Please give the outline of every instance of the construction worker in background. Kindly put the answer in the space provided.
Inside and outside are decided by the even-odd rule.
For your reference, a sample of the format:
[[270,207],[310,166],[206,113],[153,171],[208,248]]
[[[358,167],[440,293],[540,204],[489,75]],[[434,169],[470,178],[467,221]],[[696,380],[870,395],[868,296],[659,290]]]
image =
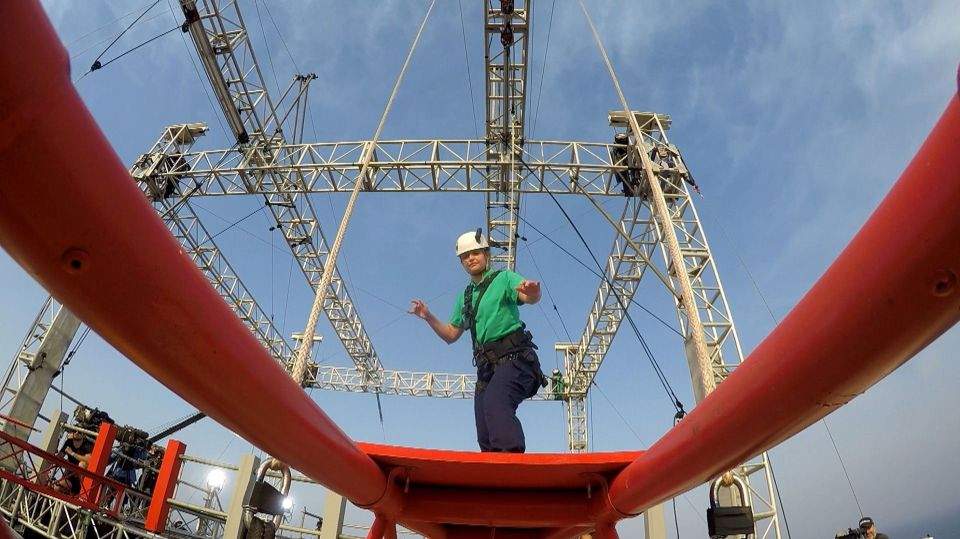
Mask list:
[[559,369],[553,369],[551,377],[551,390],[554,400],[563,400],[566,389],[562,374]]
[[490,248],[486,239],[479,229],[460,235],[456,243],[456,254],[472,280],[458,298],[449,322],[443,322],[434,316],[422,300],[413,300],[410,313],[426,321],[438,336],[449,344],[458,340],[465,330],[470,330],[473,347],[473,361],[478,370],[474,404],[478,442],[483,452],[525,452],[525,441],[522,426],[515,413],[521,401],[536,394],[539,387],[546,385],[546,378],[542,373],[531,334],[520,320],[518,305],[537,303],[541,297],[540,284],[511,271],[490,269]]
[[[94,442],[86,438],[81,431],[71,431],[67,437],[58,453],[69,462],[82,468],[88,467],[94,446]],[[54,483],[54,489],[58,492],[75,495],[79,494],[81,490],[81,479],[76,472],[67,469],[61,479]]]
[[874,521],[871,517],[862,517],[859,523],[859,527],[864,536],[868,539],[889,539],[887,535],[882,533],[878,533],[876,525]]

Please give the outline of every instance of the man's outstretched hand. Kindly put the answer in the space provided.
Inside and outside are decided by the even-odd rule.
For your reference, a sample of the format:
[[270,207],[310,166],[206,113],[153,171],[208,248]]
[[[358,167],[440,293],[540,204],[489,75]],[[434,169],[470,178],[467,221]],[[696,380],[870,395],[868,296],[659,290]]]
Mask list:
[[428,320],[431,314],[429,309],[425,303],[420,300],[411,300],[411,309],[407,312],[424,320]]
[[540,282],[525,280],[520,282],[520,284],[514,289],[518,292],[518,296],[521,301],[526,304],[535,304],[540,300],[541,294]]

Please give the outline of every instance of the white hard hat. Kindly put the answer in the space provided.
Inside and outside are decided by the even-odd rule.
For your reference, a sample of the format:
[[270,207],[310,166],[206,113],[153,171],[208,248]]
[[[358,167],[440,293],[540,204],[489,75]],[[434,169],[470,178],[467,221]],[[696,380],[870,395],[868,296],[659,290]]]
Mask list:
[[456,255],[459,256],[470,251],[481,249],[488,249],[489,245],[486,238],[482,233],[482,229],[477,228],[476,231],[467,232],[459,236],[456,242]]

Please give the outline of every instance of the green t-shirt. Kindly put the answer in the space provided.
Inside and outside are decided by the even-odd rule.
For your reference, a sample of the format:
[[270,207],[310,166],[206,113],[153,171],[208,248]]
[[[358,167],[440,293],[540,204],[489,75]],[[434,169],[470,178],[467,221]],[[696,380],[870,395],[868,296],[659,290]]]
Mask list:
[[[501,271],[490,283],[480,302],[479,306],[475,305],[477,338],[478,343],[482,344],[494,341],[520,328],[521,324],[518,307],[519,303],[518,294],[515,289],[524,279],[519,274],[509,271]],[[461,291],[456,302],[453,312],[450,318],[450,324],[462,329],[464,323],[463,316],[464,292]],[[470,283],[473,288],[472,301],[476,302],[478,283]]]

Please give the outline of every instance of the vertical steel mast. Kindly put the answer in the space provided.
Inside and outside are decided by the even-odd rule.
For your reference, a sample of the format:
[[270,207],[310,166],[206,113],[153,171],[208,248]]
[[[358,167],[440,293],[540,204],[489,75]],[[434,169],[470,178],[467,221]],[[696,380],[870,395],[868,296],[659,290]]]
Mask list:
[[55,377],[60,371],[70,345],[80,326],[80,320],[53,297],[49,295],[16,353],[6,374],[0,402],[0,412],[16,421],[4,420],[3,431],[24,440],[28,439],[31,430],[21,425],[34,425],[41,408]]
[[487,194],[487,223],[494,266],[511,270],[515,268],[517,228],[520,205],[520,195],[518,187],[517,161],[524,143],[526,114],[527,62],[532,0],[485,0],[485,91],[486,97],[485,132],[488,160],[498,162],[489,175],[489,185],[493,190]]

